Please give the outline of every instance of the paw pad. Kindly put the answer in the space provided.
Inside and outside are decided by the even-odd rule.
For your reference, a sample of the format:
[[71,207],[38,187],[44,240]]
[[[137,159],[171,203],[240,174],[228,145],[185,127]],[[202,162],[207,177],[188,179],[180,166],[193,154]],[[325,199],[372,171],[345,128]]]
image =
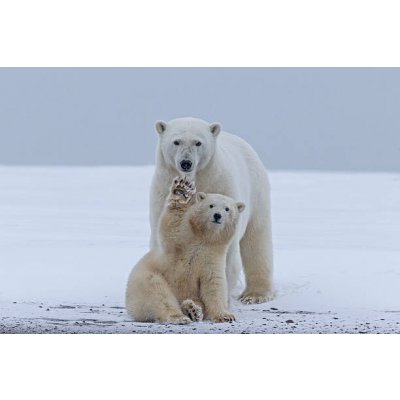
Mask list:
[[174,178],[173,183],[171,189],[171,196],[170,200],[179,204],[187,204],[195,193],[196,192],[195,183],[191,181],[186,177],[178,177]]
[[189,299],[182,302],[182,308],[184,313],[189,316],[189,318],[193,321],[199,321],[203,320],[203,312],[201,307],[193,302],[193,301]]

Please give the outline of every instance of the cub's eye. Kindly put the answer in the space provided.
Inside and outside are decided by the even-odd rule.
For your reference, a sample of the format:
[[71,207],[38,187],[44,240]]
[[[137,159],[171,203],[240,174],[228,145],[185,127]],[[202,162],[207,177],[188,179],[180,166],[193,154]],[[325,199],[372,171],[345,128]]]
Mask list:
[[229,208],[225,208],[225,211],[229,212]]
[[174,143],[174,145],[178,146],[180,144],[178,140],[176,140],[172,143]]
[[212,208],[215,206],[211,205],[208,207]]
[[199,141],[197,142],[196,143],[197,148],[198,147],[202,145],[203,144]]

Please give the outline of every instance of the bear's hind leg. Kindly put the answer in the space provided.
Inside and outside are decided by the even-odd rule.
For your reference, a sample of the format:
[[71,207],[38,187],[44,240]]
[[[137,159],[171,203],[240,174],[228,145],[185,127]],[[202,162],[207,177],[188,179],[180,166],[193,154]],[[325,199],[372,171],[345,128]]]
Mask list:
[[164,277],[158,273],[147,271],[145,273],[129,282],[126,299],[126,307],[129,314],[135,321],[148,322],[155,322],[171,324],[187,324],[192,321],[184,315],[176,298]]
[[246,281],[246,287],[239,299],[246,304],[262,303],[270,300],[274,298],[273,279],[273,265],[272,242],[270,223],[269,217],[261,221],[250,221],[248,225],[244,236],[241,240],[240,245],[241,254]]

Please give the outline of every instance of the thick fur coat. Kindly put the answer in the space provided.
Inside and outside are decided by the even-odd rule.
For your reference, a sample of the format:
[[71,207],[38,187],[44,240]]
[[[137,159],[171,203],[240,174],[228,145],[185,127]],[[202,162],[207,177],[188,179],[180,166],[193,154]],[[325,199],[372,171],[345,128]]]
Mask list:
[[235,318],[228,308],[228,293],[225,269],[227,251],[236,231],[239,220],[239,215],[245,208],[244,204],[222,195],[199,193],[194,197],[194,184],[183,178],[176,178],[173,183],[162,212],[158,229],[159,244],[140,260],[133,270],[129,278],[126,294],[126,307],[129,314],[135,321],[143,321],[182,324],[207,318],[216,322],[233,321]]
[[150,200],[151,248],[155,250],[160,247],[159,224],[165,201],[168,195],[170,182],[178,174],[184,174],[196,182],[197,189],[202,192],[217,193],[242,201],[247,205],[241,218],[227,253],[226,268],[229,289],[232,294],[237,285],[240,272],[243,267],[246,282],[246,286],[240,297],[243,303],[260,303],[273,298],[273,259],[270,210],[270,189],[266,171],[258,156],[248,143],[237,136],[222,131],[218,123],[211,124],[195,118],[180,118],[168,122],[160,121],[155,124],[159,139],[156,155],[156,167],[151,189]]

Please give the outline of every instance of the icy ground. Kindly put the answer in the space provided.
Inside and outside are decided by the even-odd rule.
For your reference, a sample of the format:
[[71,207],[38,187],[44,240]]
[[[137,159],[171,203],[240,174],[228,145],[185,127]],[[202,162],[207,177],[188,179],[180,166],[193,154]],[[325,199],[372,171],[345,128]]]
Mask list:
[[275,272],[278,295],[273,302],[257,305],[232,304],[238,322],[219,324],[204,322],[181,326],[136,323],[130,322],[123,308],[125,284],[132,266],[147,250],[149,234],[148,213],[148,196],[153,167],[95,168],[42,168],[0,167],[0,333],[32,333],[37,332],[60,333],[238,333],[400,333],[400,174],[291,173],[275,172],[270,174],[273,191],[273,223],[275,250]]

